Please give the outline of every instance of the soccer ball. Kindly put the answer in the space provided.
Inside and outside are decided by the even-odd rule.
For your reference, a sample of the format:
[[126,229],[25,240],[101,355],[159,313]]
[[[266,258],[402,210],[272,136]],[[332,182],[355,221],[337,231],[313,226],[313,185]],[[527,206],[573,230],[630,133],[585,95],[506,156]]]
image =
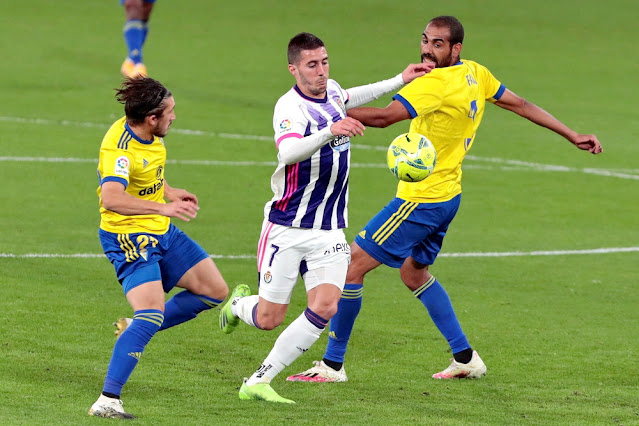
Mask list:
[[388,167],[395,177],[402,181],[409,182],[418,182],[424,180],[430,175],[434,168],[436,163],[436,151],[433,145],[429,139],[418,133],[406,133],[398,136],[391,143],[387,151],[387,163]]

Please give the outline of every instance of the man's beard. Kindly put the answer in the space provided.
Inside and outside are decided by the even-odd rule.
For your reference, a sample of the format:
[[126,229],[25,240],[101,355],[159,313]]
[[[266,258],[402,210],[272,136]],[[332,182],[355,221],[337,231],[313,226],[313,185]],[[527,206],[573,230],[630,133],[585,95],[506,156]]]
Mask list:
[[452,65],[452,52],[447,56],[449,57],[444,58],[443,61],[438,61],[436,57],[433,56],[428,54],[422,54],[421,57],[423,63],[425,58],[426,59],[435,63],[435,68],[441,68],[446,67]]

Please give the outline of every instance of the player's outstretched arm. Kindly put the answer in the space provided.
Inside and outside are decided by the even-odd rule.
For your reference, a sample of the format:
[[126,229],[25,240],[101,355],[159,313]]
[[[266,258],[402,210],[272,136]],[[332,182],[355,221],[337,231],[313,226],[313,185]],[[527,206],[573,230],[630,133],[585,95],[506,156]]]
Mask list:
[[540,126],[545,127],[564,137],[581,150],[586,150],[594,154],[598,154],[604,151],[595,135],[580,134],[571,129],[542,108],[520,97],[511,91],[507,89],[501,97],[495,104],[503,108],[516,113]]
[[393,78],[362,86],[353,87],[346,90],[349,95],[349,100],[346,106],[346,110],[366,104],[396,90],[409,83],[415,79],[424,75],[429,72],[434,68],[434,64],[428,63],[409,64],[405,70],[400,74]]
[[355,108],[347,111],[348,116],[357,120],[366,126],[383,128],[403,120],[411,119],[410,113],[408,111],[399,101],[394,100],[385,108],[367,107]]
[[302,138],[290,137],[281,141],[278,146],[279,157],[285,164],[289,165],[297,163],[311,157],[313,154],[325,144],[339,136],[345,136],[352,137],[362,135],[365,128],[360,122],[352,118],[346,117],[314,134]]

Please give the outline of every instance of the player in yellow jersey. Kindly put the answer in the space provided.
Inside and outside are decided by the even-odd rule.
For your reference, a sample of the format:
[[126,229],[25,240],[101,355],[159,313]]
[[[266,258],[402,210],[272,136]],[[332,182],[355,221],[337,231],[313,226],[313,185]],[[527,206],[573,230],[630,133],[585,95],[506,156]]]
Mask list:
[[578,148],[596,154],[603,151],[596,136],[577,133],[539,107],[518,96],[504,86],[481,64],[460,58],[464,33],[461,23],[453,16],[440,16],[430,21],[422,35],[421,50],[422,62],[435,63],[435,70],[403,87],[386,108],[356,108],[349,110],[348,115],[368,126],[384,127],[403,120],[412,119],[409,131],[425,135],[432,141],[437,151],[437,164],[431,176],[419,183],[399,183],[396,197],[365,226],[351,246],[352,258],[347,274],[346,285],[335,316],[331,320],[328,345],[323,360],[307,371],[287,378],[292,381],[323,382],[347,381],[343,366],[344,357],[354,322],[361,306],[364,276],[382,263],[399,269],[402,281],[424,305],[438,328],[448,341],[454,356],[450,367],[432,376],[438,379],[482,377],[486,372],[486,366],[467,341],[445,290],[429,270],[441,248],[445,234],[459,207],[461,196],[462,160],[472,145],[484,112],[486,101],[516,113],[563,136]]
[[[165,178],[166,151],[163,140],[175,118],[175,101],[170,91],[157,81],[150,78],[127,79],[116,93],[117,100],[124,104],[126,116],[116,121],[105,135],[100,150],[98,168],[99,187],[97,191],[99,197],[101,220],[99,234],[105,255],[114,266],[116,274],[128,301],[134,310],[134,316],[116,342],[108,369],[102,393],[89,411],[89,415],[112,418],[134,418],[124,410],[120,398],[121,390],[135,367],[147,344],[156,332],[195,318],[197,314],[220,304],[228,295],[228,287],[216,265],[200,246],[170,222],[172,216],[186,221],[195,218],[199,209],[197,197],[185,190],[169,186]],[[185,289],[165,302],[165,294],[176,286]]]

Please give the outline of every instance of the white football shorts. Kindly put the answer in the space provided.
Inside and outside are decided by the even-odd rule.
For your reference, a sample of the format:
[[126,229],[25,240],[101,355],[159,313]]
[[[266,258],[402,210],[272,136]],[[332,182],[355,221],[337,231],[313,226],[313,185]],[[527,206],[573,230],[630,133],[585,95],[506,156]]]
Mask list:
[[257,263],[259,278],[259,296],[273,303],[284,304],[289,304],[292,292],[299,274],[303,278],[307,292],[321,284],[332,284],[343,290],[350,258],[350,247],[346,240],[343,230],[326,230],[288,227],[264,221],[258,247]]

